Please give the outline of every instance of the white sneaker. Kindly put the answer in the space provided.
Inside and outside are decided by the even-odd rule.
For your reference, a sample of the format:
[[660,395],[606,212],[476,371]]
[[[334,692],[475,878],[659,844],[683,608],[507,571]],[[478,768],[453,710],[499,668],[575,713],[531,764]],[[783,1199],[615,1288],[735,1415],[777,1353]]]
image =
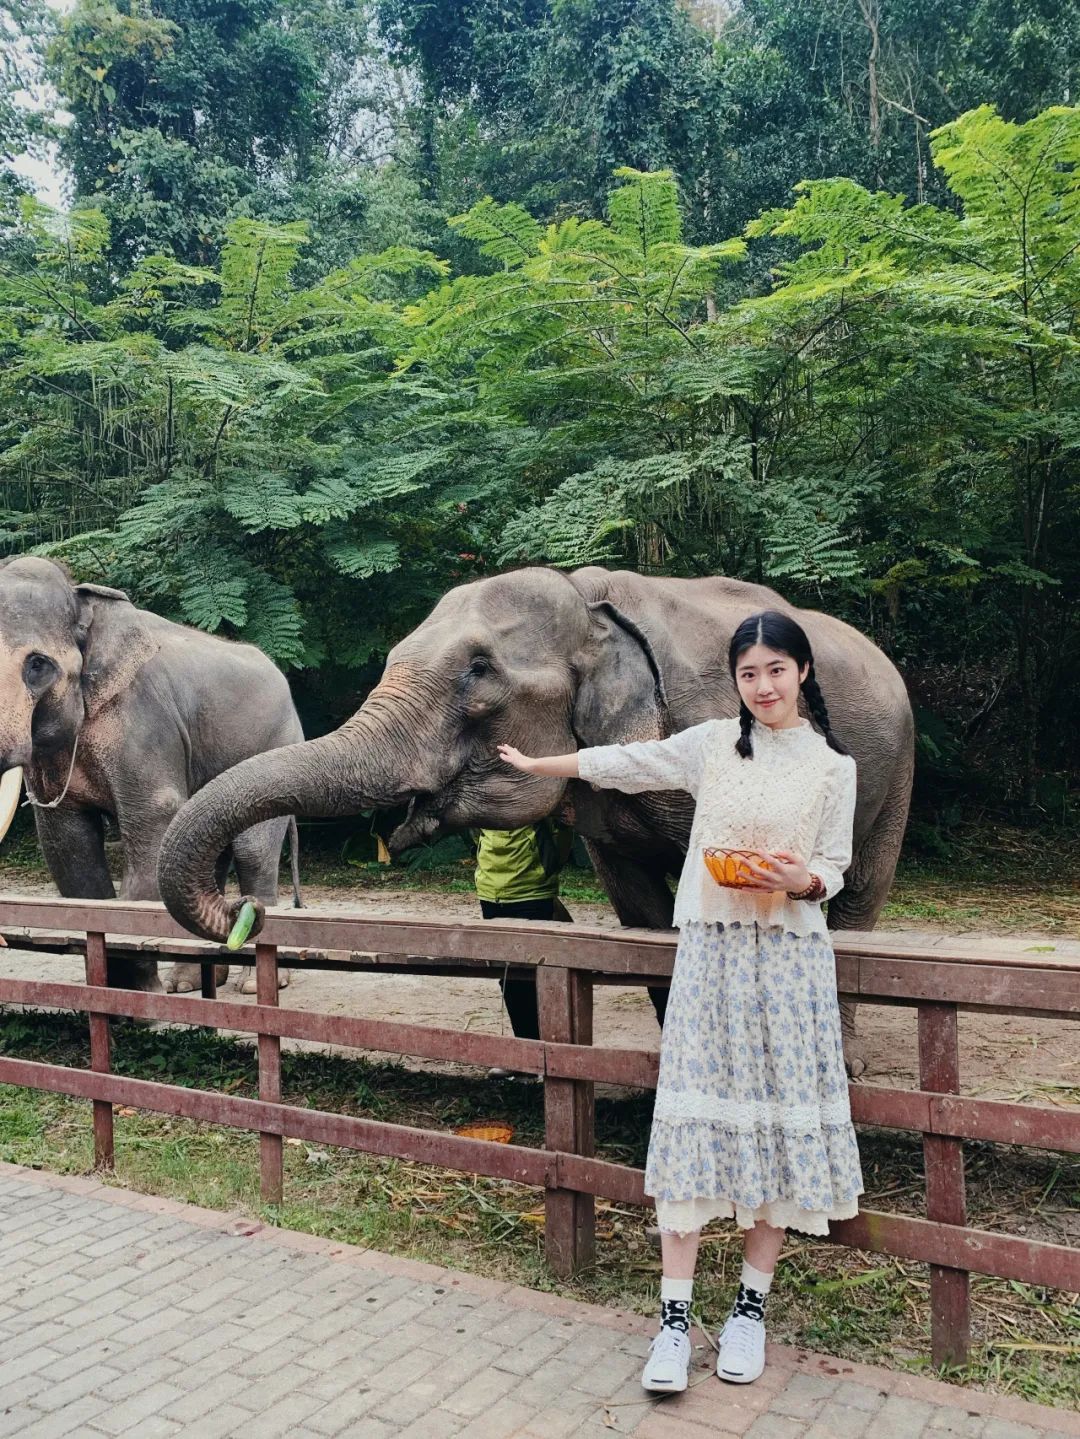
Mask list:
[[692,1355],[692,1349],[688,1335],[679,1330],[663,1327],[652,1342],[650,1356],[643,1371],[641,1381],[643,1388],[651,1392],[684,1392],[688,1384],[688,1370]]
[[752,1383],[760,1377],[765,1367],[765,1326],[763,1321],[734,1315],[727,1321],[718,1338],[719,1350],[716,1371],[721,1380],[731,1383]]

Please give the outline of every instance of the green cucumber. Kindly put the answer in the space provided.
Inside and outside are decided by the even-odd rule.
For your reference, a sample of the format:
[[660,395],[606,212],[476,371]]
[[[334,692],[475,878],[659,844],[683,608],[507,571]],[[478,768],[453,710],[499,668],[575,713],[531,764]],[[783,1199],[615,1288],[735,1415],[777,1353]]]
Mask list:
[[226,942],[229,951],[235,951],[241,948],[248,938],[255,923],[257,913],[254,905],[249,901],[245,901],[242,905]]

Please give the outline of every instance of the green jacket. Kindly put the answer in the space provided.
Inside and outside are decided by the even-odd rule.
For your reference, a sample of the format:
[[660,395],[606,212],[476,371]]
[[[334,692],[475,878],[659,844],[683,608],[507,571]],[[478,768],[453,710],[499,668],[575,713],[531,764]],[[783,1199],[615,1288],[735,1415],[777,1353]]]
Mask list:
[[554,898],[559,894],[559,874],[568,859],[573,840],[572,831],[545,820],[532,825],[510,830],[483,829],[478,832],[478,843],[475,888],[479,899],[495,903],[512,903],[530,900]]

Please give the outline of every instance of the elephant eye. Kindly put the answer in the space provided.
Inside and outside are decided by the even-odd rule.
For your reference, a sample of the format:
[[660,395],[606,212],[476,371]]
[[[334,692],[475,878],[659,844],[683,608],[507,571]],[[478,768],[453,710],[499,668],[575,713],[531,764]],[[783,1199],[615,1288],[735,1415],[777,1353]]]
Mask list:
[[478,655],[473,658],[469,666],[468,672],[471,676],[478,677],[488,674],[491,669],[491,663],[484,655]]
[[28,656],[24,666],[24,679],[29,684],[39,684],[50,677],[55,667],[50,659],[43,655],[35,653]]

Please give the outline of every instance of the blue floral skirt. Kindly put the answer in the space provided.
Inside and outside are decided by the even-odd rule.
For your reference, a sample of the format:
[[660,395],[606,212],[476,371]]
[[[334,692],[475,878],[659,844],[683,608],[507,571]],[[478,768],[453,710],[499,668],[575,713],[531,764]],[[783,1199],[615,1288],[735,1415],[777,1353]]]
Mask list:
[[826,1234],[829,1220],[853,1217],[863,1188],[856,1138],[850,1116],[832,947],[827,934],[795,935],[778,928],[691,922],[681,932],[662,1037],[660,1071],[646,1171],[645,1191],[654,1198],[660,1229],[683,1234],[696,1231],[714,1217],[734,1217],[742,1229],[760,1221],[813,1234]]

